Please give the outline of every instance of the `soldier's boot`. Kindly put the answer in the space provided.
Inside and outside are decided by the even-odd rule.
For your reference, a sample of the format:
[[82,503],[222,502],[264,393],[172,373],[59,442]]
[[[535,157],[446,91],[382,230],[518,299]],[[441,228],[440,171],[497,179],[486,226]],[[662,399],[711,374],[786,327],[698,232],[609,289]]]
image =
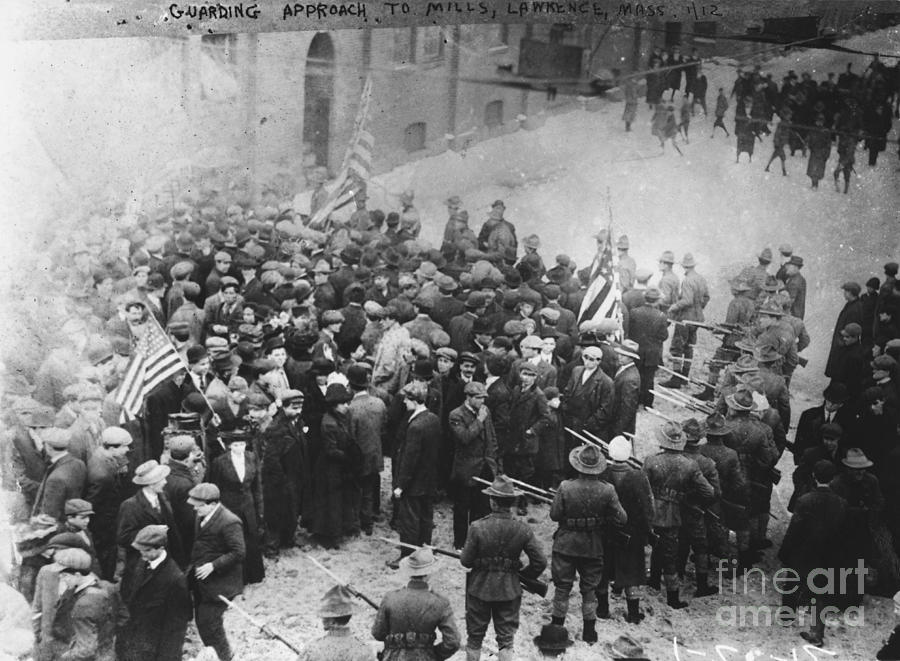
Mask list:
[[610,619],[609,600],[609,596],[608,592],[598,593],[595,594],[598,600],[596,610],[596,614],[599,619]]
[[702,392],[694,396],[696,400],[697,399],[701,401],[712,401],[715,397],[715,390],[709,386],[705,386]]
[[627,610],[626,621],[633,624],[639,624],[644,618],[644,614],[640,611],[639,604],[639,599],[626,599]]
[[666,388],[673,389],[680,389],[685,382],[682,380],[672,375],[668,380],[660,383],[659,385]]
[[589,644],[597,643],[598,637],[595,627],[597,620],[589,620],[585,619],[583,622],[583,632],[582,637],[583,641]]
[[551,619],[551,624],[555,626],[564,626],[565,622],[565,617],[563,616],[552,616]]
[[680,600],[679,594],[679,590],[667,590],[667,605],[674,609],[682,609],[688,606],[688,603]]
[[480,661],[481,655],[481,649],[474,649],[467,647],[466,650],[466,661]]
[[706,572],[697,572],[696,576],[697,588],[694,597],[703,597],[718,594],[719,591],[717,587],[709,585],[709,574]]

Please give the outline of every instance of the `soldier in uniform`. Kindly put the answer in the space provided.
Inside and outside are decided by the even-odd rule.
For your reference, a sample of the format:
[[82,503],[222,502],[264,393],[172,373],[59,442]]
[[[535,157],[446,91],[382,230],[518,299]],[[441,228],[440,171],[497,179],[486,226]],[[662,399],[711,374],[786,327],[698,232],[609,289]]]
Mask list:
[[618,252],[618,256],[617,260],[620,285],[623,292],[626,292],[632,288],[634,284],[637,267],[635,260],[628,254],[630,247],[628,236],[623,234],[618,238],[616,246]]
[[622,531],[623,535],[607,535],[607,551],[603,578],[597,592],[597,618],[606,619],[610,618],[608,592],[609,580],[613,579],[617,588],[624,589],[627,607],[626,621],[638,625],[644,618],[639,606],[640,586],[646,584],[645,548],[653,534],[651,523],[654,511],[652,491],[646,476],[642,470],[630,466],[626,463],[631,455],[631,444],[622,436],[617,436],[609,443],[609,465],[600,478],[613,485],[627,516],[627,522]]
[[[686,320],[702,322],[704,318],[703,311],[709,301],[709,293],[705,279],[695,272],[696,261],[691,254],[686,253],[681,264],[685,272],[677,299],[668,308],[669,317],[677,322]],[[676,323],[669,351],[673,361],[673,368],[686,378],[690,372],[694,345],[697,339],[697,327]],[[662,385],[676,389],[687,383],[673,376],[669,381]]]
[[663,345],[668,337],[668,324],[666,314],[659,309],[661,294],[658,288],[648,288],[643,293],[643,304],[631,311],[628,333],[628,337],[639,345],[639,368],[641,380],[640,403],[646,406],[653,406],[653,396],[650,390],[653,386],[657,368],[662,361]]
[[661,576],[667,592],[667,603],[671,608],[680,609],[689,605],[679,599],[679,578],[677,572],[678,534],[682,524],[682,509],[685,499],[689,494],[701,502],[708,503],[714,498],[714,488],[703,476],[698,465],[683,455],[685,440],[681,426],[674,422],[667,422],[657,430],[657,438],[662,451],[647,458],[643,466],[653,493],[655,506],[652,521],[654,532],[658,538],[651,557],[651,587],[659,588]]
[[[748,327],[753,321],[756,315],[756,309],[753,301],[749,294],[753,289],[745,280],[735,279],[731,284],[732,299],[729,303],[726,313],[725,324],[732,327],[739,328]],[[722,339],[722,345],[715,351],[709,370],[707,382],[714,386],[717,385],[723,364],[733,361],[739,356],[739,350],[735,346],[742,336],[741,331],[737,330],[726,334]],[[715,391],[708,386],[696,398],[707,402],[715,397]]]
[[[709,585],[709,537],[707,533],[707,515],[703,510],[703,503],[690,496],[685,500],[686,504],[682,509],[682,525],[679,542],[679,570],[683,574],[689,552],[693,550],[693,557],[697,588],[694,597],[702,597],[717,594],[718,588]],[[703,476],[714,489],[714,507],[718,503],[721,493],[720,481],[715,462],[699,452],[700,448],[699,443],[703,435],[703,425],[694,418],[689,418],[683,422],[683,431],[686,441],[684,456],[698,465]]]
[[[460,646],[460,637],[449,601],[429,588],[426,578],[436,570],[438,563],[430,549],[424,548],[415,551],[401,560],[400,567],[410,579],[406,587],[388,593],[380,605],[372,627],[372,634],[375,639],[384,642],[382,661],[442,661],[454,655]],[[436,644],[435,629],[441,632],[441,641]]]
[[736,530],[741,566],[749,567],[757,552],[771,545],[765,538],[772,487],[771,470],[777,462],[779,456],[771,428],[749,414],[757,408],[749,389],[742,387],[725,398],[729,413],[728,419],[732,429],[724,442],[729,447],[737,452],[749,485],[750,496],[748,529]]
[[537,578],[547,566],[547,561],[531,528],[525,522],[514,519],[511,510],[515,500],[523,494],[515,488],[506,476],[500,475],[482,492],[490,498],[492,513],[486,517],[472,523],[460,559],[461,564],[471,570],[467,578],[466,593],[467,661],[478,661],[488,624],[493,620],[499,652],[499,661],[511,661],[514,657],[514,637],[519,625],[522,588],[519,579],[520,557],[523,552],[529,557],[529,565],[520,571],[529,578]]
[[322,619],[326,635],[307,643],[295,661],[372,661],[375,657],[369,645],[355,637],[350,630],[349,623],[354,611],[352,596],[343,585],[335,585],[324,594],[317,613]]
[[749,486],[737,452],[724,445],[723,439],[730,433],[731,428],[721,413],[714,413],[705,420],[706,444],[699,446],[699,453],[714,462],[719,479],[720,489],[719,511],[721,515],[721,522],[707,516],[707,541],[712,552],[722,558],[729,556],[728,530],[742,530],[748,528]]
[[673,271],[673,267],[675,260],[674,253],[670,251],[664,251],[659,259],[659,264],[661,275],[657,286],[661,293],[660,308],[667,310],[675,303],[678,297],[680,282],[678,278]]
[[604,532],[609,525],[622,527],[627,521],[627,516],[612,485],[600,480],[600,476],[606,469],[606,462],[599,448],[590,444],[573,449],[568,460],[578,474],[576,478],[562,482],[551,505],[550,518],[560,525],[554,536],[551,571],[555,588],[552,609],[552,624],[564,626],[571,591],[577,571],[579,578],[579,588],[582,596],[583,640],[589,644],[598,641],[595,627],[597,615],[597,601],[596,590],[603,577],[604,552],[603,541]]

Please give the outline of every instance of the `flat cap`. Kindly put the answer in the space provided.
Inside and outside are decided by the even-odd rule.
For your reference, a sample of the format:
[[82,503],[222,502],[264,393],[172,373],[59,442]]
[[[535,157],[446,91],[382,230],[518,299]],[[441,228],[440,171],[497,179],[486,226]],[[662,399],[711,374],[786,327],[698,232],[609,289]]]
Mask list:
[[450,347],[445,346],[438,348],[435,352],[435,357],[442,357],[455,362],[458,357],[458,352]]
[[120,427],[114,426],[108,427],[101,433],[100,441],[102,445],[115,446],[124,446],[131,445],[133,441],[131,434],[126,430]]
[[485,384],[475,381],[471,381],[465,385],[464,390],[464,394],[468,396],[482,396],[486,395],[486,389]]
[[66,516],[70,516],[90,514],[94,513],[93,507],[91,503],[85,500],[77,498],[73,498],[65,501],[64,510]]
[[162,548],[166,546],[168,534],[168,525],[149,525],[144,527],[139,530],[132,543],[132,547],[139,550],[147,550],[151,549]]
[[214,484],[205,482],[195,485],[188,493],[188,499],[207,503],[213,501],[218,501],[220,498],[220,489]]

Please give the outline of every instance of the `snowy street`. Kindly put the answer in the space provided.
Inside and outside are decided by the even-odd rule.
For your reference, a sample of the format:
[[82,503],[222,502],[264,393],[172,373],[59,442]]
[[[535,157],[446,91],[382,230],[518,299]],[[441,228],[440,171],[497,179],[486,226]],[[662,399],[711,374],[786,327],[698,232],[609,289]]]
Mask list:
[[[869,168],[860,145],[849,194],[835,192],[830,176],[837,160],[833,150],[820,190],[812,192],[802,156],[788,157],[788,177],[762,171],[771,153],[771,137],[757,143],[752,163],[735,164],[735,140],[720,132],[710,140],[711,118],[695,117],[690,126],[690,144],[679,143],[683,158],[668,148],[663,155],[650,131],[650,113],[643,101],[632,133],[625,133],[621,120],[622,103],[602,103],[598,112],[578,111],[549,118],[544,127],[484,142],[463,153],[450,152],[399,168],[378,178],[370,188],[370,208],[392,208],[396,200],[387,196],[413,187],[424,221],[423,237],[438,246],[446,215],[443,202],[449,195],[460,194],[476,233],[495,198],[503,199],[520,238],[536,232],[542,240],[541,253],[549,267],[558,253],[568,253],[581,267],[590,261],[595,244],[590,234],[609,223],[606,192],[611,192],[614,234],[628,234],[638,266],[654,267],[662,250],[694,254],[713,294],[706,319],[721,321],[729,299],[727,280],[754,261],[761,249],[788,242],[805,261],[804,274],[809,284],[806,324],[813,343],[805,352],[810,366],[797,372],[792,387],[794,416],[820,401],[824,366],[835,318],[843,302],[839,286],[848,279],[862,283],[881,272],[882,264],[898,257],[900,209],[896,142]],[[611,602],[615,620],[599,624],[600,644],[590,649],[579,641],[564,658],[576,660],[606,659],[606,645],[624,631],[644,645],[646,656],[654,660],[696,658],[687,648],[715,658],[714,645],[730,645],[723,658],[791,658],[792,648],[800,658],[871,659],[893,624],[889,599],[865,598],[865,627],[828,626],[828,651],[805,657],[798,627],[725,626],[714,619],[730,606],[779,604],[770,586],[761,594],[757,572],[746,595],[740,582],[733,587],[740,593],[694,601],[688,609],[674,613],[652,590],[647,601],[648,619],[639,627],[622,623],[623,598]],[[298,553],[273,567],[265,584],[246,591],[247,606],[301,640],[314,636],[319,623],[285,579],[305,576],[304,595],[317,595],[326,582]],[[386,546],[363,536],[330,557],[328,565],[367,594],[378,595],[400,583],[381,562],[394,552]],[[777,81],[789,69],[812,72],[815,78],[843,70],[849,60],[861,71],[869,59],[824,51],[801,51],[762,65]],[[530,642],[546,619],[547,603],[526,594],[517,645],[520,658],[536,658]],[[789,517],[784,508],[790,493],[790,458],[784,457],[781,467],[786,477],[776,489],[769,535],[779,542]],[[454,566],[435,575],[434,588],[450,595],[456,615],[463,613],[461,568]],[[710,82],[707,104],[712,109],[719,86],[729,92],[735,77],[734,65],[703,65]],[[900,34],[897,29],[853,38],[848,45],[897,52]],[[449,507],[442,505],[436,511],[435,545],[450,547]],[[247,658],[290,659],[278,643],[256,642]],[[553,529],[544,506],[536,508],[538,537],[548,543]],[[659,421],[641,413],[638,438]],[[277,614],[267,605],[282,597],[294,605]],[[569,628],[577,630],[577,604],[575,596],[569,613]],[[638,457],[654,451],[654,441],[639,441]],[[370,614],[364,611],[356,629],[363,633]],[[763,565],[768,572],[776,567],[770,550]],[[677,656],[673,648],[673,636],[686,646]],[[733,100],[725,124],[733,130]],[[378,525],[375,535],[390,533],[385,523]],[[701,344],[712,350],[712,342],[701,332]],[[390,471],[382,475],[385,498]],[[235,617],[228,624],[243,627]]]

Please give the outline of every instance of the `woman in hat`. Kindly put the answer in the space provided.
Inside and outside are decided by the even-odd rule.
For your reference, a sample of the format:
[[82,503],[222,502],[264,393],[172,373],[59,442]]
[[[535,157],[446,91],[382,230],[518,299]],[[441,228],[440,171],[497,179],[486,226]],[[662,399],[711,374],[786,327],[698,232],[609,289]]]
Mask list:
[[248,584],[261,582],[265,576],[260,545],[260,541],[264,534],[263,501],[259,460],[253,452],[247,452],[246,448],[250,434],[244,430],[220,431],[219,436],[229,451],[217,457],[211,464],[208,481],[218,486],[220,490],[220,500],[224,506],[239,517],[242,521],[246,552],[243,565],[244,583]]
[[359,486],[356,481],[361,459],[359,449],[350,433],[348,413],[352,395],[343,384],[333,383],[326,388],[325,401],[328,408],[321,421],[321,449],[315,463],[315,509],[312,531],[325,548],[337,548],[341,537],[356,535],[360,530],[359,512],[360,502]]

